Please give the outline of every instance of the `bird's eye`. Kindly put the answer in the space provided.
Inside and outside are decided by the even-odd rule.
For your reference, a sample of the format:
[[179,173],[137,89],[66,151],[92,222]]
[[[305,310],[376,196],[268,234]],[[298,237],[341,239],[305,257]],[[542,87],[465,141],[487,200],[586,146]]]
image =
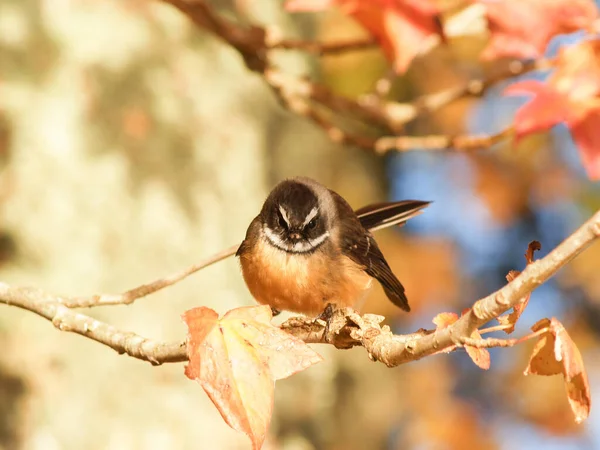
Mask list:
[[278,223],[281,228],[285,229],[289,228],[287,226],[287,223],[281,213],[278,211],[277,215],[278,217]]
[[306,230],[310,230],[314,229],[317,223],[316,218],[313,218],[312,220],[308,222],[308,223],[305,227]]

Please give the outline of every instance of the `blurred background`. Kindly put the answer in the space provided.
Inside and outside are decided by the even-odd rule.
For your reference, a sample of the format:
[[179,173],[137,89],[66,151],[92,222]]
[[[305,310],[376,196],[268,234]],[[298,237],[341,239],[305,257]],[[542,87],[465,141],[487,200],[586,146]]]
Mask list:
[[[380,158],[359,150],[333,145],[319,127],[282,109],[261,77],[248,71],[237,53],[209,34],[193,27],[178,11],[152,0],[0,0],[0,280],[11,284],[33,286],[66,296],[118,292],[177,271],[241,240],[271,187],[286,176],[309,175],[340,192],[355,207],[387,199],[415,198],[435,201],[425,212],[402,229],[377,233],[385,256],[406,287],[414,312],[402,315],[376,290],[364,310],[385,315],[398,333],[433,327],[430,319],[442,311],[458,312],[504,284],[508,270],[524,268],[527,243],[540,240],[543,256],[600,207],[600,185],[588,182],[566,129],[471,154],[413,152]],[[408,450],[501,449],[600,449],[600,415],[594,407],[587,423],[577,426],[569,409],[562,377],[523,377],[533,342],[513,348],[492,351],[492,367],[487,373],[477,368],[464,352],[440,355],[391,370],[369,361],[362,348],[344,352],[318,345],[325,362],[277,384],[275,414],[265,449],[307,450],[370,449]],[[182,363],[153,367],[78,336],[60,332],[32,313],[2,305],[0,309],[0,449],[247,449],[249,440],[229,429],[200,387],[184,377]],[[159,340],[182,340],[187,332],[179,316],[189,308],[205,304],[221,312],[252,303],[235,260],[231,258],[161,292],[125,307],[98,308],[88,313],[123,329]],[[593,394],[600,392],[600,245],[589,249],[535,293],[515,333],[522,336],[538,319],[554,316],[561,320],[583,353]],[[486,72],[477,59],[486,37],[458,39],[414,62],[408,74],[395,82],[391,97],[401,101],[461,83]],[[315,59],[294,51],[277,56],[284,71],[309,74],[336,92],[353,97],[369,91],[388,65],[377,49]],[[480,99],[464,99],[410,125],[411,134],[497,132],[510,123],[522,99],[501,98],[502,82]],[[279,25],[288,36],[327,40],[365,35],[357,25],[338,13],[287,15],[278,0],[213,2],[224,13],[258,23]],[[575,37],[568,35],[552,42],[549,53]]]

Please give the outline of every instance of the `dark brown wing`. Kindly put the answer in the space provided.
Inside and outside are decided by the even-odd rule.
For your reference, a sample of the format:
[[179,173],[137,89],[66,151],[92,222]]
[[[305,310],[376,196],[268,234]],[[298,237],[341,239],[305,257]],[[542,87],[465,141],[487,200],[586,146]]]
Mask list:
[[410,310],[403,286],[393,273],[371,233],[364,228],[359,219],[346,201],[337,194],[333,193],[338,208],[340,232],[340,244],[342,253],[359,265],[363,267],[366,273],[380,282],[388,298],[395,304],[406,311]]
[[363,229],[362,234],[356,233],[344,233],[345,238],[342,239],[342,243],[343,253],[355,262],[363,267],[366,273],[380,282],[388,298],[395,304],[406,311],[410,310],[404,287],[394,274],[389,266],[371,233]]
[[402,225],[409,219],[422,213],[422,209],[428,206],[431,202],[414,200],[403,200],[405,201],[379,203],[366,206],[355,211],[363,227],[371,231],[373,231],[395,225]]

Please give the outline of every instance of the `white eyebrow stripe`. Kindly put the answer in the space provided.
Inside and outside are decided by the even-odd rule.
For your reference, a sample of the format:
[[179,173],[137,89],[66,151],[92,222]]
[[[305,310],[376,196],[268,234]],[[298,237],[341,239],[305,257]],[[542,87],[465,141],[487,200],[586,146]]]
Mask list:
[[288,226],[289,228],[290,226],[290,222],[286,212],[282,205],[279,205],[279,210],[284,220]]
[[313,207],[306,217],[303,223],[303,226],[305,226],[314,218],[315,218],[318,213],[318,209],[317,207]]

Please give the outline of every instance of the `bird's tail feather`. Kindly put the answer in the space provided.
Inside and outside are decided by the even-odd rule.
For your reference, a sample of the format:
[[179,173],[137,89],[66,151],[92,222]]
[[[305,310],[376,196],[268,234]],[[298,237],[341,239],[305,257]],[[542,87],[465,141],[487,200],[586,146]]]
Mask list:
[[424,208],[428,206],[431,202],[414,200],[404,200],[396,202],[386,202],[368,205],[355,211],[363,227],[370,231],[374,231],[396,225],[403,225],[409,219],[422,213]]

